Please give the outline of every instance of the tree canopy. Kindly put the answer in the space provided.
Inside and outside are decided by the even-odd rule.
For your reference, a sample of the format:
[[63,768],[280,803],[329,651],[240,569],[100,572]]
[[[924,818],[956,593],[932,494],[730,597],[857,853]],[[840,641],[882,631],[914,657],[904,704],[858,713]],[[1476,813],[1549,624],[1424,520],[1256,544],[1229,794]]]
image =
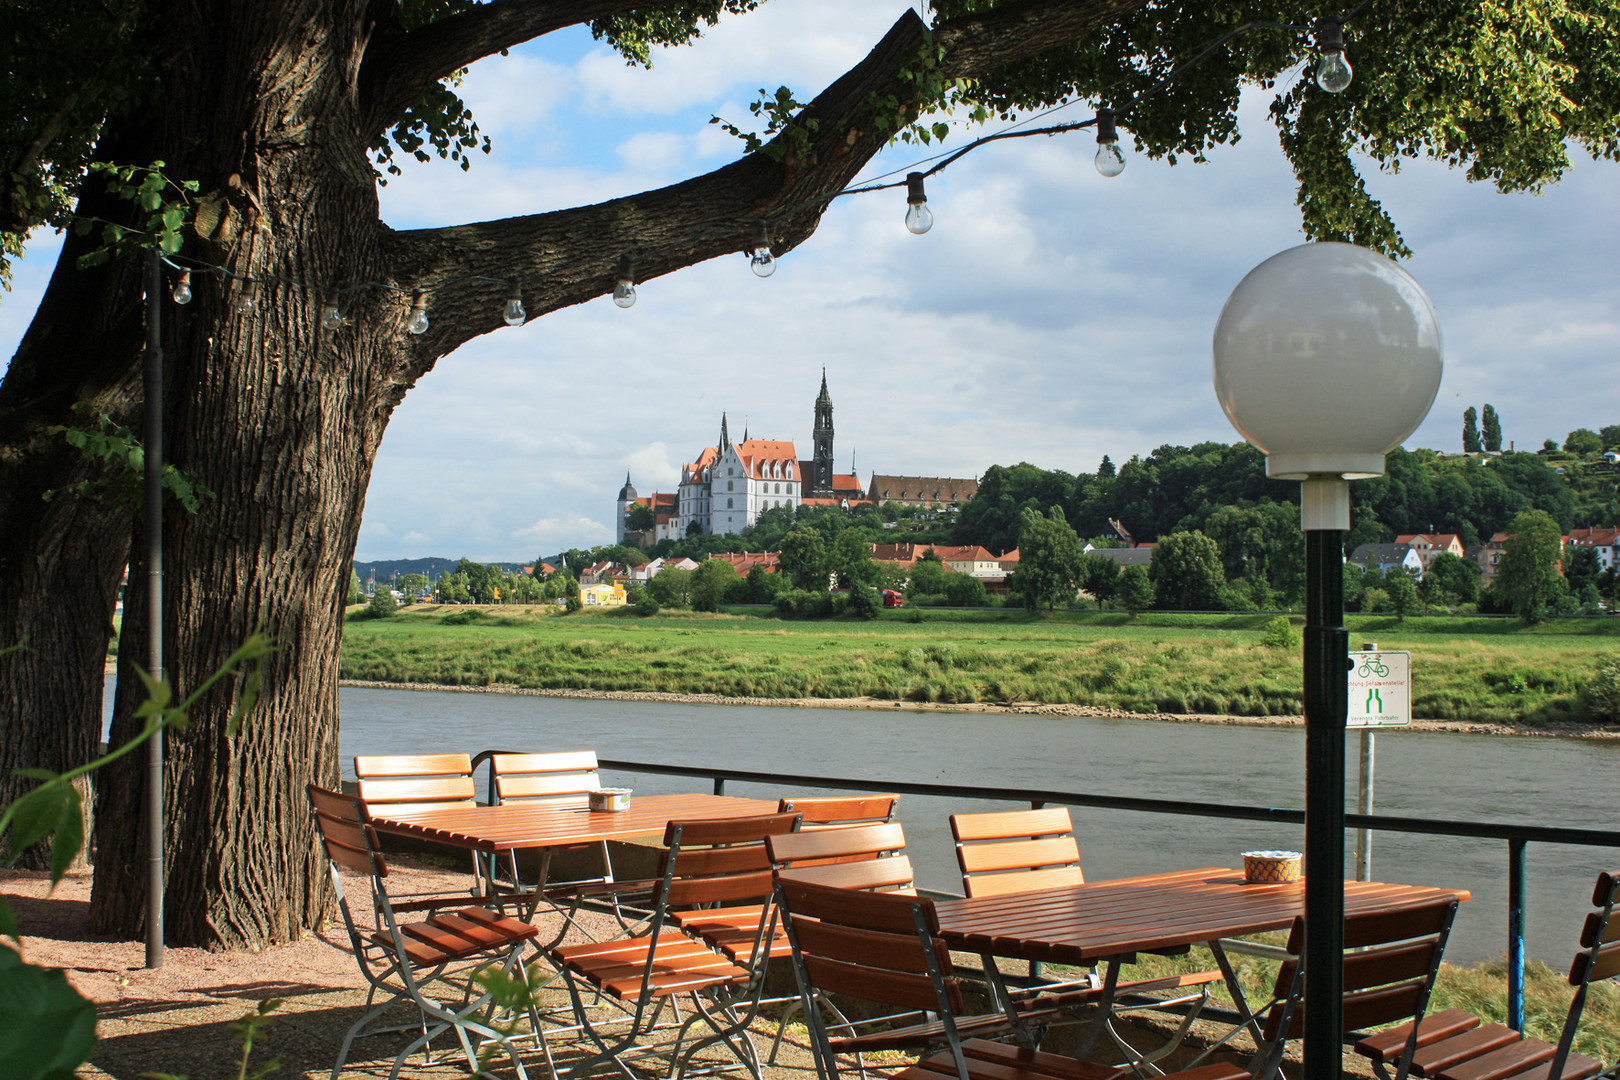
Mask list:
[[[1291,73],[1315,52],[1301,29],[1234,33],[1253,12],[1242,2],[1150,6],[1145,0],[937,0],[929,25],[908,9],[865,57],[825,88],[767,93],[736,161],[665,187],[574,208],[539,205],[508,218],[398,231],[381,219],[377,187],[411,159],[449,158],[462,167],[489,147],[454,86],[466,67],[568,26],[586,25],[630,63],[648,64],[656,47],[692,43],[716,20],[747,17],[760,0],[595,0],[570,5],[531,0],[293,1],[18,0],[0,33],[6,112],[0,127],[0,258],[40,225],[71,224],[56,271],[0,387],[0,651],[26,637],[31,649],[0,658],[0,801],[19,791],[18,768],[67,768],[89,758],[100,735],[100,668],[124,564],[135,581],[145,571],[132,509],[80,486],[103,476],[60,436],[84,407],[140,434],[143,250],[160,250],[193,273],[194,301],[162,319],[168,459],[219,497],[164,516],[166,642],[176,683],[197,686],[258,629],[276,638],[252,739],[227,740],[224,727],[243,688],[219,685],[192,710],[193,733],[165,738],[173,775],[166,813],[170,934],[176,942],[221,945],[287,940],[323,917],[327,898],[301,792],[308,781],[335,784],[340,611],[375,453],[395,409],[418,380],[467,342],[520,318],[538,318],[611,291],[617,271],[605,253],[632,253],[642,282],[752,247],[760,220],[777,256],[810,239],[830,201],[891,138],[937,139],[940,112],[1011,119],[1072,99],[1118,108],[1122,127],[1145,153],[1195,161],[1236,138],[1240,88],[1270,86],[1307,235],[1403,252],[1400,232],[1360,182],[1355,155],[1390,167],[1411,156],[1433,156],[1505,190],[1532,190],[1560,176],[1572,147],[1615,158],[1620,36],[1612,0],[1538,0],[1506,6],[1435,0],[1364,6],[1344,30],[1359,75],[1347,94],[1333,96]],[[1275,489],[1250,468],[1196,469],[1167,454],[1097,477],[1149,535]],[[96,840],[105,869],[136,864],[141,771],[121,761],[103,777]],[[112,742],[130,740],[150,614],[139,595],[126,606]],[[144,905],[140,877],[100,870],[91,919],[101,933],[131,933]],[[1100,502],[1076,481],[1055,504],[1086,534],[1104,534]],[[990,499],[981,526],[1013,537],[1024,498]],[[1289,0],[1267,15],[1303,28],[1320,9]],[[412,333],[417,296],[432,296],[431,325]],[[1258,457],[1251,449],[1210,448],[1229,467]],[[309,748],[289,764],[279,747]]]

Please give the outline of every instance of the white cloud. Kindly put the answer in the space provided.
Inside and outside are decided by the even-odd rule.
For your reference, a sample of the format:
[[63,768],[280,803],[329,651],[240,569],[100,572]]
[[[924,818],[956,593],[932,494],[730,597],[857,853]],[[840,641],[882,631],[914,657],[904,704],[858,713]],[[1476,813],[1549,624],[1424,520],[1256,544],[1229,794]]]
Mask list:
[[[515,538],[530,542],[561,547],[581,546],[592,546],[598,543],[611,541],[614,535],[613,531],[605,524],[581,515],[566,515],[556,518],[542,518],[523,528],[512,530]],[[576,544],[576,538],[584,538]]]

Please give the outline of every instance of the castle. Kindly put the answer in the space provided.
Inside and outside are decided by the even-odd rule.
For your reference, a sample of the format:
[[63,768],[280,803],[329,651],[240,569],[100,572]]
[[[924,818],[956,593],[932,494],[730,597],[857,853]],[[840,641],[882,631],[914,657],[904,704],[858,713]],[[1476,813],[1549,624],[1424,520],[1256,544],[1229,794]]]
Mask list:
[[793,441],[751,439],[746,430],[741,442],[732,443],[723,413],[718,444],[704,448],[695,461],[683,466],[678,492],[638,496],[628,475],[618,496],[617,543],[627,539],[625,514],[637,503],[650,507],[656,520],[652,541],[683,538],[695,534],[734,534],[753,524],[764,511],[780,507],[795,508],[802,505],[850,505],[866,498],[857,476],[833,472],[833,409],[824,371],[819,395],[815,401],[812,458],[799,461]]

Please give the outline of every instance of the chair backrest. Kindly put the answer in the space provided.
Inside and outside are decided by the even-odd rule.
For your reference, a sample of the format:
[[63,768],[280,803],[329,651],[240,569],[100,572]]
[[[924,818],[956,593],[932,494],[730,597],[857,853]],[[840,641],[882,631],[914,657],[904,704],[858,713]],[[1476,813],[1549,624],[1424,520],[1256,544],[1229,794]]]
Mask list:
[[569,808],[587,806],[590,792],[601,789],[596,752],[587,750],[558,752],[493,755],[490,759],[497,803],[518,800]]
[[970,897],[998,895],[1084,883],[1079,850],[1073,834],[1069,811],[1065,806],[1029,810],[951,815],[950,821],[965,894]]
[[664,839],[666,845],[659,904],[661,910],[768,900],[772,893],[772,867],[765,845],[767,838],[793,831],[800,822],[796,814],[778,814],[728,819],[673,821],[668,824]]
[[784,797],[779,802],[779,812],[797,812],[802,818],[801,831],[810,831],[818,827],[883,823],[893,821],[900,795],[896,794],[875,794],[867,795],[815,797]]
[[[1346,1033],[1423,1017],[1457,908],[1455,899],[1349,914],[1344,921],[1342,972],[1343,999],[1342,1016]],[[1305,919],[1295,918],[1286,949],[1293,956],[1280,965],[1274,995],[1277,1000],[1266,1016],[1263,1045],[1252,1073],[1258,1078],[1270,1077],[1280,1064],[1285,1041],[1303,1036],[1305,1012],[1309,1003],[1303,1000],[1304,972],[1299,958],[1304,945]],[[1406,1077],[1419,1032],[1415,1024],[1412,1036],[1398,1060],[1395,1079]]]
[[771,862],[781,875],[796,880],[853,889],[914,892],[914,872],[908,857],[904,854],[905,836],[900,822],[887,823],[787,833],[766,838],[766,848]]
[[430,755],[358,756],[353,760],[360,798],[372,814],[409,813],[430,809],[470,807],[475,805],[475,789],[469,755],[461,753]]
[[[818,994],[842,994],[897,1009],[938,1012],[954,1054],[961,1055],[954,1019],[965,1009],[961,985],[953,974],[949,950],[937,936],[938,925],[932,902],[923,897],[853,890],[799,880],[779,871],[776,878],[776,900],[790,943],[801,996],[806,1002]],[[819,1008],[805,1007],[821,1075],[837,1076],[837,1066]]]
[[356,922],[343,887],[341,871],[345,869],[373,878],[373,897],[387,901],[380,880],[388,875],[387,863],[381,852],[365,806],[356,798],[308,783],[306,792],[314,811],[317,830],[329,863],[331,878],[351,947],[358,958],[367,952],[361,929]]
[[1585,1003],[1590,982],[1620,977],[1620,920],[1613,918],[1616,903],[1620,901],[1620,870],[1598,875],[1592,901],[1597,910],[1586,915],[1579,941],[1580,950],[1575,957],[1568,977],[1570,984],[1576,988],[1557,1049],[1549,1067],[1548,1076],[1560,1077],[1571,1051]]

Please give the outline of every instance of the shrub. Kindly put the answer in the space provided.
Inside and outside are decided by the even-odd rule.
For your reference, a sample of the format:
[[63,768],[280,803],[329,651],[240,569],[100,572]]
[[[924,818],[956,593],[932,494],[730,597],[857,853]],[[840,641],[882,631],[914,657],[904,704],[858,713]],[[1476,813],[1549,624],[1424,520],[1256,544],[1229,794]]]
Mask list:
[[580,611],[583,607],[583,603],[579,596],[577,593],[570,593],[565,599],[565,613],[572,613]]
[[369,618],[384,618],[394,614],[399,609],[390,589],[378,587],[374,592],[366,608],[365,614]]
[[641,590],[632,607],[638,616],[646,617],[657,615],[661,609],[659,601],[647,590]]
[[1302,637],[1298,629],[1287,616],[1279,615],[1268,621],[1263,628],[1262,642],[1266,647],[1285,650],[1294,650],[1301,647]]
[[1610,722],[1620,721],[1620,653],[1606,657],[1599,662],[1596,673],[1588,683],[1581,688],[1580,696],[1589,713],[1594,719]]

